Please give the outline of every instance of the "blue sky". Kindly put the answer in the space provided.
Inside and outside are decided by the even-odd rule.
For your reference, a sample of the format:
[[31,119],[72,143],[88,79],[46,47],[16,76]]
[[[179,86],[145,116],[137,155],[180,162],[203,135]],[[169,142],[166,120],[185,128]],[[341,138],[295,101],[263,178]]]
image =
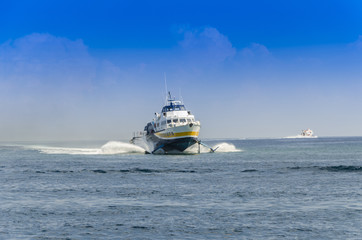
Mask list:
[[168,87],[177,96],[182,95],[186,105],[202,123],[201,138],[280,137],[297,134],[301,129],[312,128],[319,136],[361,136],[362,74],[362,1],[312,1],[225,1],[219,2],[197,1],[2,1],[0,11],[0,110],[3,114],[0,120],[1,141],[26,140],[119,139],[128,139],[134,130],[141,130],[146,122],[162,107],[164,91],[164,72],[167,76]]

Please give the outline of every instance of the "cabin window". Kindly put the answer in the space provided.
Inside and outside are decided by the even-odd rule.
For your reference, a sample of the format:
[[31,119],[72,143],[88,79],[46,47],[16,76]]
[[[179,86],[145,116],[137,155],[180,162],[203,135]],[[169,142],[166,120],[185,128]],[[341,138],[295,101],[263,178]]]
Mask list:
[[165,113],[171,111],[185,111],[186,109],[184,105],[175,105],[171,104],[171,105],[166,106],[162,108],[162,112]]
[[176,123],[178,122],[178,119],[173,119],[173,122]]
[[186,123],[186,119],[180,119],[181,124],[182,123]]
[[171,120],[167,120],[167,123],[171,123]]

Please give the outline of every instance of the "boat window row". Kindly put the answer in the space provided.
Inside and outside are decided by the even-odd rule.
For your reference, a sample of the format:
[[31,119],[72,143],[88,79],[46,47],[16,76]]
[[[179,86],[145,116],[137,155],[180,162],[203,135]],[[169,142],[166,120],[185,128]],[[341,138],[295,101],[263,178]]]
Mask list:
[[171,105],[163,107],[162,112],[177,111],[185,111],[186,109],[184,105]]
[[172,124],[172,123],[176,124],[179,123],[184,124],[193,122],[193,119],[189,118],[176,118],[172,119],[168,119],[164,121],[163,121],[160,123],[155,124],[155,128],[156,126],[158,127],[166,125],[166,123],[168,124]]
[[[168,124],[173,123],[184,123],[188,122],[191,123],[192,121],[192,119],[188,118],[187,119],[183,118],[177,119],[179,118],[175,118],[173,119],[168,119],[167,122]],[[165,121],[163,121],[162,123],[163,125]]]

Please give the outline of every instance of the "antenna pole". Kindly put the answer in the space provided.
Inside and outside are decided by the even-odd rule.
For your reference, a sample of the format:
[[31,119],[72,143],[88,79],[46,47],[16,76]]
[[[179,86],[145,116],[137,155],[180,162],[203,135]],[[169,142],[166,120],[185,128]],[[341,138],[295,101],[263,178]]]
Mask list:
[[183,104],[183,100],[181,92],[181,89],[179,87],[179,96],[182,104]]
[[168,94],[167,85],[166,74],[164,71],[164,78],[165,84],[166,96],[166,100],[165,104],[167,104],[167,92]]

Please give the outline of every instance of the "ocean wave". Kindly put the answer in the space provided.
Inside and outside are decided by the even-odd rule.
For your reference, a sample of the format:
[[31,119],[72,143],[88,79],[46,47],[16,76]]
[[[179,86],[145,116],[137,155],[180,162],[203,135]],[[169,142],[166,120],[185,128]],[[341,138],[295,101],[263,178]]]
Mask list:
[[242,172],[256,172],[259,170],[253,169],[248,169],[241,171]]
[[337,172],[349,172],[362,171],[362,166],[351,166],[340,165],[336,166],[333,166],[319,167],[320,170],[323,170]]
[[133,169],[129,169],[119,170],[119,172],[128,173],[196,173],[196,171],[194,170],[190,170],[172,169],[157,169],[139,168],[131,168]]
[[334,166],[320,166],[302,167],[297,166],[295,167],[289,167],[286,169],[295,170],[308,170],[308,169],[325,171],[338,172],[357,172],[362,171],[362,166],[343,165],[338,165]]
[[102,169],[87,169],[77,170],[48,170],[44,171],[34,170],[29,170],[23,171],[27,173],[32,172],[34,172],[38,174],[48,174],[46,173],[55,174],[53,173],[60,174],[68,174],[81,173],[88,172],[100,174],[113,173],[145,173],[149,174],[154,173],[208,173],[212,171],[213,170],[207,169],[196,170],[170,169],[160,169],[140,168],[132,168],[128,169],[106,169],[108,170]]

